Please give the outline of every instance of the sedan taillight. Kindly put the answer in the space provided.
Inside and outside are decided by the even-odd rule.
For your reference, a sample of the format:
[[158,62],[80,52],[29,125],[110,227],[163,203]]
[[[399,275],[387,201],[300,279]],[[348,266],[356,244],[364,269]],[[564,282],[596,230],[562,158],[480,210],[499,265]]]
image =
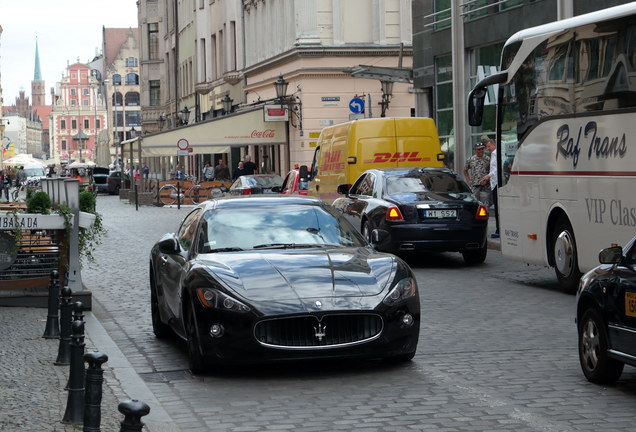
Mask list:
[[475,219],[480,220],[488,219],[488,211],[485,206],[481,205],[479,205],[475,217]]
[[392,206],[388,208],[387,209],[385,219],[388,221],[400,221],[404,220],[404,219],[398,207],[396,206]]
[[251,188],[246,188],[242,190],[242,194],[245,195],[250,195],[252,192]]

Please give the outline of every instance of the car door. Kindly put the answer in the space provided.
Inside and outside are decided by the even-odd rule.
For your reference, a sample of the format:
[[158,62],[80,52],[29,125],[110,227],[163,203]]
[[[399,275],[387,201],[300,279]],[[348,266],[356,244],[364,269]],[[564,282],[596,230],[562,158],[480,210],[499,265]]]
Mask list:
[[632,356],[636,356],[636,243],[634,243],[625,255],[623,262],[614,269],[612,273],[612,277],[608,284],[607,295],[608,331],[612,349]]
[[179,252],[171,254],[162,253],[160,259],[162,263],[160,267],[160,272],[165,299],[170,315],[175,318],[177,323],[181,323],[181,289],[182,281],[189,270],[190,266],[190,251],[195,239],[196,231],[202,211],[202,209],[198,208],[185,217],[175,237],[179,247]]
[[362,221],[370,200],[372,198],[376,181],[376,175],[371,172],[366,172],[361,175],[351,188],[346,199],[342,201],[339,200],[339,209],[347,220],[360,232],[362,232]]

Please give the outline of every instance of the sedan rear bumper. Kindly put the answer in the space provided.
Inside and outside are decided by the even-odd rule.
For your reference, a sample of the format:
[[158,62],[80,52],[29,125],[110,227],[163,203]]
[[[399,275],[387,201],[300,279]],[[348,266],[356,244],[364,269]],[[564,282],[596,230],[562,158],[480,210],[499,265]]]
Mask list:
[[487,221],[483,223],[466,226],[461,226],[412,224],[394,225],[387,227],[390,234],[389,240],[385,243],[380,245],[380,249],[389,252],[425,251],[440,252],[460,252],[473,249],[478,249],[486,245]]

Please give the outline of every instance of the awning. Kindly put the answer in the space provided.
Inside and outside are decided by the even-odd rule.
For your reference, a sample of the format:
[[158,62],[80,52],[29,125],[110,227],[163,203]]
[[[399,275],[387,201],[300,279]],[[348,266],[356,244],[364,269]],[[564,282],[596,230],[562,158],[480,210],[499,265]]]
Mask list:
[[264,122],[263,107],[254,110],[229,115],[181,127],[164,132],[143,136],[142,141],[142,153],[143,157],[162,156],[175,156],[178,150],[177,142],[184,139],[188,141],[189,147],[193,149],[191,154],[226,153],[230,147],[253,145],[278,145],[286,143],[285,122]]

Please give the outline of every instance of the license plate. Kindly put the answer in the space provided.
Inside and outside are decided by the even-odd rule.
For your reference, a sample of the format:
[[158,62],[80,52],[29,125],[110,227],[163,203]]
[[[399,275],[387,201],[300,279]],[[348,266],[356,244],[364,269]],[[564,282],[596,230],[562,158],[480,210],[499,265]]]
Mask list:
[[632,317],[636,317],[636,293],[632,292],[626,292],[625,295],[625,315],[628,316]]
[[428,209],[423,211],[424,218],[456,218],[458,212],[454,209]]

